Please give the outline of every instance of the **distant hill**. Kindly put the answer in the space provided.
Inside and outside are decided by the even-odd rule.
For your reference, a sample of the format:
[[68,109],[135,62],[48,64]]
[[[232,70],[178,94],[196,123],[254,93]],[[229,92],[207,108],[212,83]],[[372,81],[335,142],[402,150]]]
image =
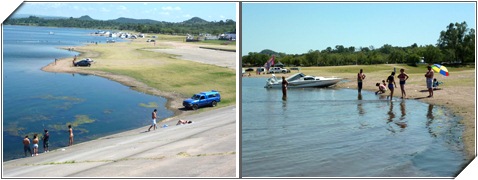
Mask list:
[[53,16],[45,16],[39,15],[23,14],[13,14],[8,18],[27,18],[31,16],[34,16],[45,19],[67,19],[67,17]]
[[271,56],[271,55],[275,55],[280,54],[272,50],[268,49],[265,49],[260,52],[258,53],[263,54],[265,54]]
[[120,17],[120,18],[113,20],[107,20],[109,21],[121,23],[128,23],[145,24],[153,24],[161,23],[163,22],[154,20],[146,19],[136,19]]
[[209,23],[209,22],[198,17],[194,17],[190,19],[182,22],[185,24],[205,24]]
[[217,22],[209,22],[198,17],[194,17],[188,20],[181,22],[169,22],[146,19],[135,19],[122,17],[117,19],[109,20],[96,20],[87,15],[76,18],[72,17],[59,19],[47,19],[31,15],[31,16],[19,18],[10,17],[2,23],[5,25],[15,25],[38,26],[61,27],[75,27],[97,29],[106,29],[129,30],[144,33],[156,33],[176,35],[197,34],[219,34],[227,32],[235,31],[236,27],[236,22],[232,20],[221,21]]
[[87,15],[85,15],[78,18],[80,20],[94,20],[94,19]]

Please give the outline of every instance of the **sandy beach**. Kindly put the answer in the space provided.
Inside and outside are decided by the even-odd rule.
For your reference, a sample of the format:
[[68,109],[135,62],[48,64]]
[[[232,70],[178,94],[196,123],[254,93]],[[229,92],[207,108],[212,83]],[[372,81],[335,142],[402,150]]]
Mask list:
[[192,44],[178,43],[173,42],[169,42],[164,45],[172,46],[176,48],[160,49],[150,49],[151,51],[164,53],[178,55],[180,59],[188,60],[203,63],[215,65],[232,69],[236,69],[236,52],[231,52],[219,50],[205,49],[200,46]]
[[[3,177],[137,177],[237,177],[236,170],[237,157],[236,144],[236,106],[232,106],[192,115],[172,118],[166,123],[158,123],[159,127],[168,124],[168,127],[146,132],[148,126],[129,131],[104,137],[94,140],[55,150],[35,156],[3,162]],[[178,119],[191,120],[192,124],[175,126]],[[63,138],[66,142],[68,137]],[[62,137],[55,137],[56,140]]]
[[[461,123],[465,124],[465,130],[462,137],[465,147],[465,152],[468,160],[472,160],[475,156],[475,101],[476,97],[475,86],[475,69],[467,69],[456,71],[450,71],[451,76],[445,77],[435,72],[435,77],[444,82],[439,90],[434,91],[434,98],[427,98],[428,94],[424,75],[427,71],[425,67],[420,68],[412,67],[405,65],[388,64],[390,65],[350,66],[328,67],[310,67],[302,68],[300,72],[309,75],[328,77],[334,76],[343,78],[346,80],[336,85],[339,88],[349,88],[356,89],[357,85],[356,76],[360,68],[363,68],[366,75],[364,82],[363,89],[373,92],[377,91],[376,83],[386,79],[390,74],[394,67],[397,69],[397,76],[400,68],[404,68],[410,77],[405,87],[407,99],[416,99],[430,104],[444,106],[450,109],[457,116],[462,118]],[[401,95],[398,79],[396,77],[397,88],[394,93],[394,98],[399,99]],[[267,78],[272,76],[268,74],[264,75],[258,75],[251,71],[251,78],[258,77]],[[299,71],[295,70],[287,74],[277,74],[278,78],[283,75],[287,77]],[[387,96],[391,93],[389,90],[383,95]],[[248,71],[243,78],[249,78]],[[367,71],[369,68],[374,70]]]

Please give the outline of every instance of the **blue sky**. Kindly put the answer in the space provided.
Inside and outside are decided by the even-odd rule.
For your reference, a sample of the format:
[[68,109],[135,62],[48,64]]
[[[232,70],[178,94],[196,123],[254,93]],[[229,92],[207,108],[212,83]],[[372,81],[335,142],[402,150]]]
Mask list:
[[373,46],[379,48],[386,44],[394,46],[409,46],[415,43],[422,45],[436,44],[440,34],[451,23],[467,21],[468,27],[476,29],[475,18],[475,3],[352,3],[242,3],[242,55],[246,55],[250,52],[259,52],[265,49],[269,49],[290,54],[301,54],[313,50],[323,50],[329,47],[334,48],[337,44],[347,47],[353,46],[357,48]]
[[171,22],[181,22],[189,19],[193,17],[199,17],[208,21],[217,21],[229,19],[236,21],[236,3],[173,3],[151,2],[131,2],[103,3],[88,2],[74,3],[67,2],[59,3],[49,2],[45,3],[33,2],[25,2],[14,12],[17,14],[29,14],[49,16],[76,17],[75,18],[85,15],[89,15],[91,18],[99,20],[105,20],[116,19],[120,17],[139,19],[148,19]]

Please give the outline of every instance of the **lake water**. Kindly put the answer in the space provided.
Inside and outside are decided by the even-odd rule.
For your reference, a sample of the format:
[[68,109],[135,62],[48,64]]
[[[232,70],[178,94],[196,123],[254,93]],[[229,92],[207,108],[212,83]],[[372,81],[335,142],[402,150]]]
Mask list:
[[[23,146],[21,142],[25,134],[32,138],[34,133],[42,134],[44,129],[48,129],[50,133],[50,150],[66,146],[68,142],[67,124],[74,124],[75,143],[78,143],[111,134],[149,125],[151,120],[151,113],[155,107],[158,111],[159,120],[169,117],[174,113],[165,108],[166,99],[164,98],[140,93],[118,83],[99,77],[89,75],[79,74],[49,73],[39,70],[44,66],[52,62],[57,58],[73,57],[77,52],[59,49],[56,47],[72,47],[82,45],[88,42],[94,42],[105,43],[106,37],[93,36],[89,35],[97,30],[68,28],[29,27],[20,26],[3,26],[3,97],[2,121],[3,135],[3,161],[23,157]],[[39,152],[43,152],[42,142],[40,142]],[[53,36],[48,32],[54,32]]]
[[288,90],[288,96],[286,101],[282,101],[282,93],[280,89],[263,89],[266,79],[260,78],[242,78],[242,177],[405,177],[454,177],[464,168],[465,158],[461,136],[465,127],[457,122],[461,119],[452,114],[445,108],[431,105],[414,100],[404,100],[398,99],[391,102],[384,97],[377,96],[372,92],[364,91],[360,97],[356,90],[328,88],[294,89]]

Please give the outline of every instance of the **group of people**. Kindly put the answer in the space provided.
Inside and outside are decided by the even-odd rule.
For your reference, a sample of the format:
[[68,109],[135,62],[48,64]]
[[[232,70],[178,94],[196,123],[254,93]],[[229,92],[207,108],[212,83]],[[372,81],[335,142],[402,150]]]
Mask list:
[[[25,157],[26,155],[27,157],[27,151],[29,152],[31,156],[37,156],[39,152],[39,138],[38,134],[34,134],[32,141],[31,142],[28,135],[26,135],[23,140],[24,150]],[[44,133],[42,138],[43,142],[44,153],[49,152],[49,141],[50,135],[48,130],[46,129],[44,129]],[[68,129],[69,137],[69,146],[73,145],[73,130],[71,126],[72,125],[68,125],[69,131]],[[33,149],[33,153],[32,150],[31,145],[32,144]]]
[[[27,157],[27,151],[29,152],[31,156],[35,156],[38,155],[39,139],[38,134],[34,134],[34,136],[32,140],[32,142],[31,143],[27,134],[23,140],[24,150],[25,157],[26,155]],[[44,131],[43,140],[43,144],[44,152],[48,152],[49,144],[49,135],[48,130],[45,129]],[[30,144],[32,143],[33,145],[33,153]]]
[[[147,131],[148,133],[152,127],[154,131],[155,130],[157,129],[157,121],[156,123],[157,115],[157,109],[154,109],[152,113],[152,124],[150,126]],[[182,120],[180,119],[177,123],[176,125],[187,124],[191,124],[192,122],[193,121]],[[165,127],[167,127],[166,125]]]
[[[376,83],[376,85],[379,89],[374,93],[377,94],[381,94],[386,92],[387,90],[387,86],[390,91],[390,100],[392,100],[393,99],[394,89],[397,88],[395,80],[395,71],[393,71],[390,76],[388,76],[386,81],[382,79],[382,83]],[[440,83],[434,77],[434,73],[430,65],[426,68],[429,70],[425,73],[426,83],[429,94],[427,97],[429,98],[433,97],[433,91]],[[406,98],[406,94],[405,87],[406,82],[409,78],[410,77],[406,74],[404,69],[400,69],[400,74],[396,77],[399,79],[399,83],[401,91],[401,99]],[[363,80],[364,80],[366,76],[363,72],[363,69],[360,69],[359,73],[357,74],[358,90],[359,94],[361,92]]]

